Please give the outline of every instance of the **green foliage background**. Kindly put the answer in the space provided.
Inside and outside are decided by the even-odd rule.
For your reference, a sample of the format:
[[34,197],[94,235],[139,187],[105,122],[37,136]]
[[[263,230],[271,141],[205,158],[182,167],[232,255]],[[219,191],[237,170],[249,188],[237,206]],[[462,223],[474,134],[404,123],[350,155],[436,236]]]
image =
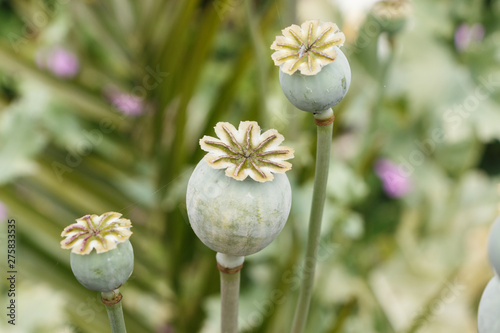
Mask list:
[[[482,290],[492,274],[485,257],[488,228],[498,213],[498,185],[500,176],[500,2],[496,0],[417,1],[404,30],[393,38],[394,46],[392,53],[385,35],[364,16],[347,15],[340,1],[147,0],[135,1],[2,0],[0,8],[0,200],[17,223],[18,315],[16,327],[10,327],[2,313],[1,332],[110,332],[106,314],[97,294],[84,289],[73,277],[69,264],[69,252],[59,248],[61,229],[85,214],[119,211],[134,222],[135,271],[123,289],[126,323],[130,332],[218,332],[218,275],[214,254],[197,239],[188,224],[185,207],[185,188],[191,172],[203,155],[197,143],[204,134],[213,135],[213,127],[219,121],[257,120],[263,129],[276,128],[297,151],[290,173],[294,199],[291,216],[281,235],[268,249],[247,258],[242,278],[240,321],[244,332],[288,332],[298,291],[314,170],[315,130],[311,116],[290,106],[279,88],[278,69],[271,62],[269,45],[285,26],[314,18],[337,22],[348,38],[344,48],[354,74],[348,96],[337,106],[332,158],[318,274],[307,332],[474,332],[477,305]],[[82,69],[74,79],[59,79],[35,65],[38,50],[60,44],[76,53]],[[414,186],[411,193],[397,200],[386,196],[373,168],[379,158],[388,158],[406,170]],[[124,116],[107,101],[103,92],[112,85],[127,93],[140,94],[147,108],[139,117]],[[462,24],[483,24],[486,35],[462,51],[456,50],[454,32]],[[1,221],[1,272],[6,272],[6,221]],[[7,280],[2,275],[0,287],[2,309],[7,302]],[[477,89],[489,90],[486,97],[478,96]]]

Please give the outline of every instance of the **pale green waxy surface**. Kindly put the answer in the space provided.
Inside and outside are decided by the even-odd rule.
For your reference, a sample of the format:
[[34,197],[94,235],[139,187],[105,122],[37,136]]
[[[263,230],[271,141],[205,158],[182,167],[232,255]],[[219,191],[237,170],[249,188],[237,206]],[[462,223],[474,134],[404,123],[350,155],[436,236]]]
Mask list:
[[[488,245],[488,249],[489,259],[491,264],[497,275],[500,275],[500,217],[498,217],[491,228],[489,235]],[[500,314],[500,308],[499,311]]]
[[73,273],[79,282],[87,289],[104,292],[111,291],[118,288],[126,282],[132,273],[134,265],[134,257],[132,245],[129,240],[125,242],[118,244],[116,248],[107,252],[97,254],[95,250],[86,255],[71,253],[71,266]]
[[479,333],[489,333],[500,332],[500,281],[498,277],[494,276],[489,282],[484,291],[481,298],[478,311],[478,329]]
[[303,75],[296,71],[292,76],[279,70],[279,78],[282,90],[289,101],[296,107],[301,110],[314,113],[321,112],[330,108],[339,103],[345,96],[349,88],[351,80],[351,70],[347,59],[341,50],[335,46],[337,54],[336,60],[322,68],[318,74],[310,76]]
[[203,243],[214,251],[235,256],[245,256],[258,252],[272,242],[280,232],[286,223],[291,208],[291,189],[287,176],[283,174],[276,174],[273,181],[261,183],[248,178],[242,181],[227,177],[222,169],[217,170],[210,167],[204,159],[197,165],[189,181],[187,191],[187,207],[190,223],[194,231]]
[[245,257],[241,256],[235,256],[218,252],[216,255],[216,259],[219,265],[220,265],[227,268],[234,268],[243,265]]
[[381,27],[382,31],[385,31],[393,34],[403,29],[406,24],[407,20],[407,18],[402,18],[398,19],[391,20],[387,19],[378,19],[381,20]]

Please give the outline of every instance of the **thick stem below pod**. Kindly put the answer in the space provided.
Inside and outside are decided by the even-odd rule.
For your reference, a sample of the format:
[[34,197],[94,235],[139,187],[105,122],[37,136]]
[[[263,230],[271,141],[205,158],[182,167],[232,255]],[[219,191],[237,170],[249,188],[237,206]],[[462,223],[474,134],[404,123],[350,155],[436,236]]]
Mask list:
[[331,144],[332,138],[334,114],[331,108],[320,113],[315,114],[315,122],[317,125],[317,147],[315,177],[311,210],[310,217],[305,263],[303,267],[307,268],[302,271],[302,277],[300,293],[292,327],[292,333],[302,333],[305,328],[312,294],[319,244],[322,219],[326,194],[326,187],[328,178]]
[[217,266],[220,272],[221,290],[221,333],[238,333],[238,309],[239,297],[240,275],[240,271],[243,265],[244,260],[244,256],[234,256],[221,253],[217,253],[216,257],[217,261]]
[[101,292],[101,299],[106,308],[112,331],[112,333],[126,333],[126,330],[121,302],[122,296],[118,289],[108,292]]

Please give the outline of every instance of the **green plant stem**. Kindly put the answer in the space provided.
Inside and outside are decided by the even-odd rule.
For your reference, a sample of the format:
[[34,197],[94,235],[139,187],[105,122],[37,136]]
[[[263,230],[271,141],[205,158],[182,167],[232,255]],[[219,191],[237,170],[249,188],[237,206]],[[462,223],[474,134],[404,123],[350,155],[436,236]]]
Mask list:
[[330,333],[338,333],[342,332],[342,330],[349,317],[354,310],[356,306],[357,302],[356,298],[352,298],[346,302],[342,307],[339,312],[334,324],[331,329],[326,332]]
[[[326,195],[326,187],[328,178],[330,155],[333,127],[333,122],[325,126],[317,126],[317,147],[315,177],[312,202],[309,225],[308,239],[305,259],[302,274],[301,288],[292,328],[291,333],[302,333],[305,328],[311,300],[320,238],[321,225]],[[329,113],[333,118],[333,111],[330,109],[322,113],[314,115],[316,120],[323,120]]]
[[[112,333],[126,333],[126,330],[123,313],[121,301],[121,295],[118,289],[111,292],[102,292],[101,294],[103,302],[106,308],[112,331]],[[106,304],[111,303],[116,300],[116,304]]]
[[239,270],[237,273],[229,274],[220,272],[221,284],[221,333],[238,333],[238,306],[239,296],[240,274]]
[[221,333],[238,333],[238,309],[239,297],[240,275],[240,271],[243,265],[244,257],[240,256],[235,256],[217,253],[216,260],[217,258],[217,266],[220,272],[221,292]]

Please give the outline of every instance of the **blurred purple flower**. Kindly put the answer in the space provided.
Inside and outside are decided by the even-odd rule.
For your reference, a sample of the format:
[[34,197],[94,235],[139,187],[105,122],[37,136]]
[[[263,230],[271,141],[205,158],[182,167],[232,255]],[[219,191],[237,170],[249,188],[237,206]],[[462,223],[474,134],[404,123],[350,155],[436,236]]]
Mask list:
[[457,29],[454,36],[455,46],[458,51],[461,52],[465,51],[471,43],[475,42],[479,42],[483,39],[485,32],[483,25],[477,23],[471,26],[463,22]]
[[411,192],[413,188],[413,184],[410,178],[404,175],[401,171],[399,167],[391,161],[387,159],[379,159],[376,163],[374,168],[375,172],[382,182],[384,190],[389,197],[396,198],[400,198]]
[[6,222],[8,217],[8,211],[6,206],[0,200],[0,223]]
[[125,115],[136,116],[142,114],[144,110],[144,105],[142,99],[134,95],[125,93],[114,89],[110,89],[107,93],[108,98],[113,106],[114,106]]
[[39,68],[48,70],[49,71],[56,76],[62,78],[70,78],[74,77],[78,73],[80,69],[80,65],[78,57],[70,51],[60,46],[58,46],[48,49],[43,49],[39,51],[36,57],[36,62]]

